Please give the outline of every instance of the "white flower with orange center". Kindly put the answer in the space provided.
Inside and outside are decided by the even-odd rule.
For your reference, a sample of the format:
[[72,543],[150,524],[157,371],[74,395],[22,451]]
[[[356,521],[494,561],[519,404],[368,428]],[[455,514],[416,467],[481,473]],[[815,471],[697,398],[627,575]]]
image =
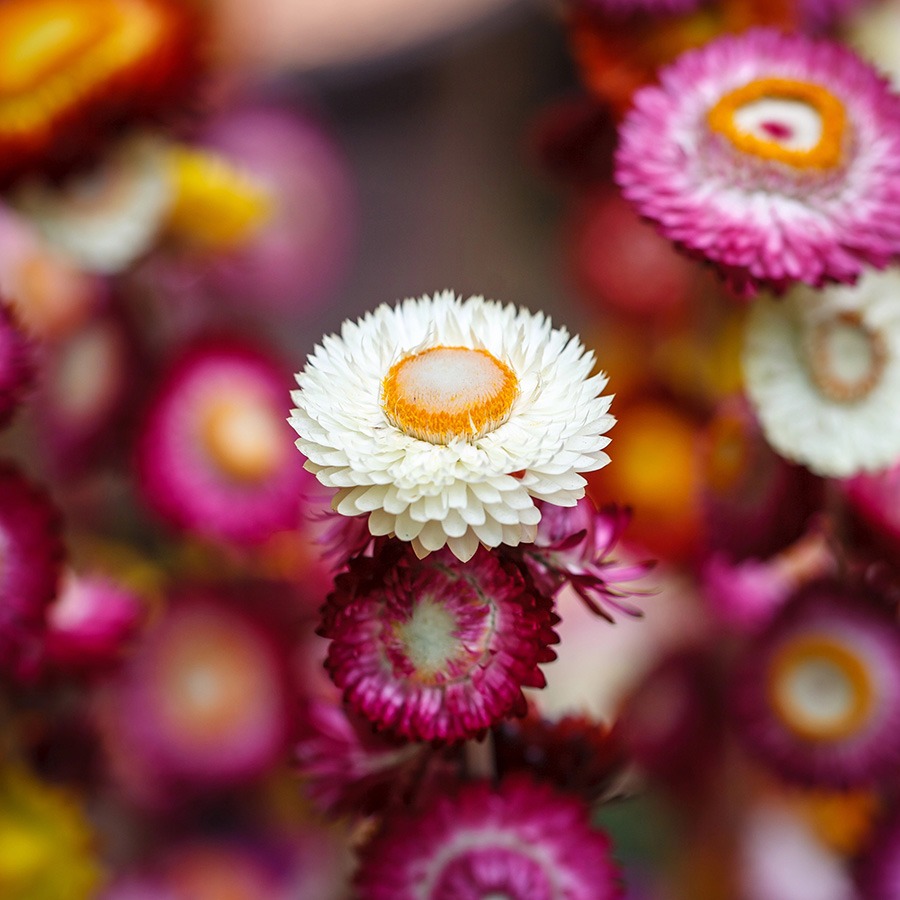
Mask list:
[[469,560],[481,543],[487,547],[533,541],[540,516],[535,500],[571,507],[584,495],[585,480],[579,473],[597,469],[608,463],[606,432],[616,420],[608,413],[611,396],[599,396],[607,381],[605,374],[593,374],[594,355],[564,329],[554,329],[546,316],[474,296],[465,301],[446,292],[389,307],[383,305],[357,322],[345,321],[340,336],[325,337],[296,378],[301,389],[291,394],[296,405],[289,420],[300,436],[297,446],[308,459],[306,466],[323,485],[338,489],[332,506],[343,515],[367,515],[370,532],[409,541],[420,558],[447,545],[460,560]]
[[817,474],[829,477],[847,477],[863,471],[884,469],[900,457],[900,359],[900,311],[895,300],[900,286],[900,272],[892,271],[882,274],[869,274],[855,287],[835,287],[820,293],[801,287],[782,300],[761,299],[754,303],[748,320],[743,359],[746,388],[769,443],[783,456],[803,464]]

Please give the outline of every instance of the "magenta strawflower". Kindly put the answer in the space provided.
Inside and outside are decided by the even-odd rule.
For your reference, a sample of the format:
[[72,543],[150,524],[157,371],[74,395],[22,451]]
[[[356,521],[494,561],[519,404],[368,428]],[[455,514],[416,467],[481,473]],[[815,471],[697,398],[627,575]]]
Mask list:
[[42,641],[46,627],[46,612],[57,591],[64,554],[59,514],[45,493],[27,480],[9,464],[0,464],[0,669],[16,677],[25,678],[33,676],[39,667]]
[[538,666],[556,657],[550,645],[556,642],[551,599],[533,591],[517,569],[482,549],[464,566],[443,550],[419,562],[407,546],[391,541],[376,559],[361,558],[351,561],[348,571],[339,576],[324,609],[320,633],[331,640],[325,666],[351,708],[379,728],[413,740],[451,742],[475,736],[508,715],[522,715],[527,711],[522,687],[543,687],[545,679]]
[[478,781],[437,799],[421,813],[386,819],[381,833],[364,849],[356,883],[359,900],[481,900],[492,897],[520,900],[608,900],[622,896],[618,870],[610,858],[610,841],[605,834],[590,827],[588,808],[579,801],[527,778],[512,776],[495,788]]
[[137,632],[144,619],[146,608],[141,599],[134,592],[104,576],[96,574],[81,576],[70,573],[63,580],[58,596],[48,609],[45,651],[48,661],[63,668],[88,669],[107,666],[119,660],[126,645]]
[[750,294],[765,286],[779,291],[798,281],[818,287],[830,281],[852,283],[867,266],[885,267],[900,254],[900,98],[889,91],[886,80],[851,51],[835,43],[761,29],[720,38],[684,55],[660,72],[660,85],[640,89],[621,127],[615,179],[640,214],[656,222],[661,232],[692,254],[715,264],[737,292]]
[[321,810],[332,815],[362,812],[366,814],[378,813],[392,802],[401,802],[411,786],[421,791],[426,759],[434,752],[428,745],[410,742],[374,731],[370,721],[348,712],[341,704],[322,699],[310,699],[301,705],[293,757],[296,770],[302,779],[305,793]]
[[247,781],[267,771],[286,751],[292,719],[289,695],[290,685],[286,650],[267,628],[235,606],[209,591],[193,590],[177,598],[156,625],[145,634],[111,688],[103,714],[104,736],[115,768],[123,784],[140,797],[143,791],[152,799],[178,797]]
[[734,710],[737,724],[753,754],[787,779],[812,784],[843,786],[866,784],[896,772],[900,761],[900,633],[895,622],[874,605],[867,591],[824,581],[803,588],[765,632],[747,648],[735,679]]
[[173,364],[159,388],[142,425],[137,456],[137,480],[149,505],[171,524],[210,539],[247,545],[269,538],[274,532],[296,528],[299,522],[301,488],[311,480],[292,446],[292,432],[285,422],[285,399],[290,379],[267,355],[239,340],[198,340]]

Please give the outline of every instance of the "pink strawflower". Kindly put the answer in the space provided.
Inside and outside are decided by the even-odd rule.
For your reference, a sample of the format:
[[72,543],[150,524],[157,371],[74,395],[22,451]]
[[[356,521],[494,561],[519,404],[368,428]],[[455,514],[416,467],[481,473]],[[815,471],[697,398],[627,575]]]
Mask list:
[[387,819],[377,837],[364,849],[356,882],[359,900],[478,900],[489,897],[503,897],[512,900],[609,900],[622,896],[618,870],[610,857],[610,841],[605,834],[590,827],[588,808],[575,799],[525,777],[513,776],[494,788],[483,782],[470,783],[454,794],[439,797],[420,813]]
[[300,516],[300,493],[311,480],[293,446],[293,433],[285,421],[285,398],[291,379],[269,356],[240,340],[210,339],[194,342],[169,368],[147,411],[141,427],[136,458],[137,480],[148,504],[170,524],[212,540],[241,544],[262,542],[276,532],[297,528]]
[[592,500],[585,496],[572,507],[562,507],[540,502],[541,518],[534,543],[521,545],[514,549],[502,548],[502,552],[522,562],[541,593],[554,595],[565,585],[570,585],[593,613],[613,622],[613,611],[639,617],[643,613],[625,601],[626,597],[642,595],[643,591],[624,588],[623,583],[643,578],[653,566],[653,562],[621,563],[611,556],[631,518],[631,510],[611,505],[598,510]]
[[21,401],[25,392],[31,384],[34,374],[33,349],[31,343],[19,328],[16,319],[9,308],[0,301],[0,428],[8,423],[15,409]]
[[900,760],[900,628],[874,604],[869,591],[823,580],[805,587],[758,638],[747,647],[734,679],[734,715],[748,749],[786,779],[803,783],[837,786],[863,785],[896,773]]
[[714,554],[705,563],[702,571],[703,587],[709,607],[721,621],[740,630],[751,631],[758,630],[770,621],[794,593],[806,583],[833,573],[836,567],[836,561],[824,535],[819,530],[814,530],[778,554],[765,560],[749,559],[738,562],[731,561],[723,554]]
[[380,728],[412,740],[452,742],[472,737],[509,715],[522,715],[527,711],[522,687],[541,687],[546,683],[538,665],[556,658],[550,645],[556,642],[551,599],[532,590],[517,569],[482,549],[465,566],[443,551],[419,561],[406,546],[392,540],[376,558],[357,558],[337,580],[326,604],[319,633],[331,640],[325,665],[352,710]]
[[35,675],[40,661],[41,644],[46,627],[46,612],[57,591],[64,554],[60,517],[47,495],[8,464],[0,464],[0,592],[0,670],[19,678],[29,678]]
[[735,291],[749,295],[764,286],[779,291],[798,281],[818,287],[828,282],[853,283],[868,265],[884,268],[900,254],[900,101],[877,71],[842,45],[758,28],[739,35],[727,35],[685,54],[660,73],[660,85],[641,88],[621,127],[615,177],[627,199],[665,235],[692,254],[715,263]]
[[104,735],[114,770],[125,787],[142,802],[166,802],[250,780],[264,773],[285,754],[291,731],[290,684],[286,650],[267,627],[210,591],[192,590],[175,599],[162,618],[144,636],[111,687],[101,714]]
[[45,653],[50,663],[65,669],[87,669],[102,668],[119,661],[126,646],[137,632],[144,619],[146,608],[141,599],[129,589],[101,575],[80,576],[70,573],[64,579],[58,595],[49,608],[47,614],[47,630],[45,638]]

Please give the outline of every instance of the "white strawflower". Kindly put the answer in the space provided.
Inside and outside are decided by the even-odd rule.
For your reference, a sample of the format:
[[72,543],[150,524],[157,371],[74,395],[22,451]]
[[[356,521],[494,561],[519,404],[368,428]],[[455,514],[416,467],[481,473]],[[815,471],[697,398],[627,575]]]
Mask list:
[[855,287],[835,287],[819,292],[800,287],[782,300],[760,299],[753,304],[748,321],[743,358],[746,389],[770,444],[782,455],[802,464],[818,475],[841,478],[886,468],[900,457],[900,275],[897,270],[866,274]]
[[460,560],[469,560],[481,543],[488,547],[534,541],[539,515],[535,499],[572,507],[583,495],[586,482],[578,473],[598,469],[608,462],[605,433],[616,421],[608,412],[611,396],[598,396],[608,380],[603,373],[591,376],[595,357],[564,329],[554,329],[546,316],[473,296],[464,302],[449,291],[433,296],[406,300],[394,307],[383,305],[356,322],[345,321],[340,336],[331,335],[316,347],[297,379],[300,389],[291,395],[296,405],[290,421],[300,436],[296,446],[308,457],[306,466],[322,484],[338,489],[332,506],[348,516],[367,514],[370,532],[410,541],[419,557],[447,545]]

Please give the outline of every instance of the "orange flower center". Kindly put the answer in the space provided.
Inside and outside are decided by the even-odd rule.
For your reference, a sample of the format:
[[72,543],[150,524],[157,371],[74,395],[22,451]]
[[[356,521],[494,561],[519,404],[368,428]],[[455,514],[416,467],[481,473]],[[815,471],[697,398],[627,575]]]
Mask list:
[[518,380],[510,367],[483,349],[438,346],[405,357],[391,367],[382,385],[382,406],[389,421],[408,435],[436,444],[445,444],[457,439],[474,440],[488,433],[507,420],[518,392]]
[[708,127],[727,138],[739,151],[767,160],[772,160],[803,169],[831,169],[841,162],[845,148],[846,112],[840,100],[820,85],[784,78],[766,78],[753,81],[725,94],[708,112]]
[[282,420],[270,406],[258,398],[246,397],[231,397],[211,405],[203,419],[202,438],[205,448],[214,463],[227,474],[240,481],[250,482],[263,480],[277,467],[283,457],[285,441]]
[[829,636],[801,636],[787,644],[777,653],[769,670],[767,687],[770,699],[777,716],[787,728],[801,737],[813,741],[831,741],[853,736],[868,719],[874,702],[874,690],[869,673],[863,661],[844,645]]

